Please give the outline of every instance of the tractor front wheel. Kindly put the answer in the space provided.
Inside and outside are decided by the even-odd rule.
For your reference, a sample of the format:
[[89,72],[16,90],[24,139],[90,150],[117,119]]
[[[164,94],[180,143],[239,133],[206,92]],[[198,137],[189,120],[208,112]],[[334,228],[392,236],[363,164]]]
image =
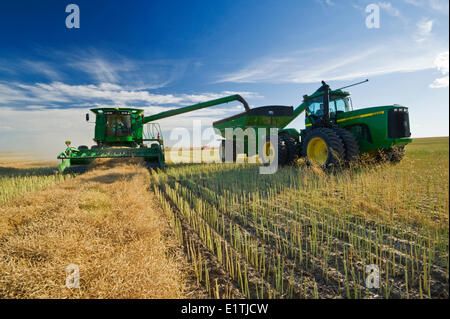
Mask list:
[[312,165],[327,169],[341,166],[345,157],[345,148],[342,140],[334,130],[329,128],[316,128],[307,133],[302,143],[302,156],[305,158],[308,165]]

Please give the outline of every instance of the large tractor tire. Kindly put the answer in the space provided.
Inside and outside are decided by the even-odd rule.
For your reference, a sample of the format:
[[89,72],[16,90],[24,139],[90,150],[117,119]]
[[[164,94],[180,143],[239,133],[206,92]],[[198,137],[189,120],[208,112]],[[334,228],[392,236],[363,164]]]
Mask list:
[[[260,147],[259,154],[260,159],[263,164],[268,165],[272,160],[275,155],[275,145],[271,141],[270,135],[268,136],[265,143]],[[278,148],[277,152],[278,164],[279,166],[283,166],[288,164],[288,148],[283,134],[278,136],[273,136],[272,139],[278,139]]]
[[298,159],[299,155],[298,148],[298,144],[295,138],[294,139],[291,135],[285,134],[281,134],[281,138],[283,139],[287,149],[287,156],[286,165],[289,165],[293,163]]
[[318,166],[324,169],[336,168],[342,165],[344,161],[343,160],[345,156],[345,148],[342,140],[334,130],[329,128],[316,128],[307,133],[302,143],[302,156],[305,158],[308,165]]
[[347,164],[355,163],[358,160],[360,151],[358,143],[356,139],[353,134],[349,131],[343,128],[334,128],[335,131],[342,141],[344,146],[344,159]]
[[221,143],[221,145],[219,149],[219,154],[221,162],[224,163],[226,162],[225,152],[227,144],[228,143],[232,143],[233,148],[232,149],[232,161],[233,163],[236,162],[237,157],[236,150],[236,142],[231,140],[222,140]]
[[78,148],[78,150],[89,150],[89,147],[85,145],[80,145]]

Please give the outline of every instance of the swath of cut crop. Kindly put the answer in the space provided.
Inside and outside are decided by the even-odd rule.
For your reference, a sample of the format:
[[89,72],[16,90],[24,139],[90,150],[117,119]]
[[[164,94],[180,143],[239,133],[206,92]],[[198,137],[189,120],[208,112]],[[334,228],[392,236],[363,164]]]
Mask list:
[[[149,172],[139,165],[102,163],[88,172],[58,185],[6,204],[0,207],[0,220],[8,219],[8,223],[2,223],[0,245],[0,298],[184,298],[187,291],[187,283],[184,258],[153,193],[148,191]],[[66,288],[66,267],[70,264],[78,265],[80,275],[80,288]]]

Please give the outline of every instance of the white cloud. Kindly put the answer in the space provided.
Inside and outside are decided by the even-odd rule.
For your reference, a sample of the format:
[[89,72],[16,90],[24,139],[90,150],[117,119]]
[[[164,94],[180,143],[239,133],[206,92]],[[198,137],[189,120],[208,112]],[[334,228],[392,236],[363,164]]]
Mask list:
[[331,0],[315,0],[316,2],[321,4],[322,5],[333,6],[336,4]]
[[449,10],[449,1],[447,0],[429,0],[428,2],[430,7],[435,10],[444,13],[448,14]]
[[426,18],[422,18],[416,25],[417,26],[416,41],[421,42],[427,39],[431,34],[431,32],[433,28],[434,21],[430,19]]
[[22,61],[21,66],[22,68],[26,68],[34,73],[40,74],[44,75],[47,78],[51,80],[59,80],[61,77],[60,73],[49,63],[41,61],[31,61],[25,60],[27,61]]
[[429,43],[425,46],[414,42],[408,43],[404,41],[400,42],[386,41],[386,44],[360,47],[352,46],[351,50],[340,47],[332,47],[311,52],[295,52],[282,56],[260,58],[242,69],[224,76],[219,82],[237,82],[296,83],[312,83],[324,80],[350,80],[358,78],[403,72],[410,72],[434,68],[434,60],[437,54],[442,51],[443,44]]
[[435,60],[435,65],[438,70],[443,74],[448,74],[449,72],[449,51],[445,52],[443,52],[438,55]]
[[402,16],[401,15],[400,11],[397,8],[393,7],[391,3],[389,2],[378,2],[378,4],[382,10],[386,11],[389,15],[396,17]]
[[449,51],[445,52],[443,52],[439,54],[436,58],[434,63],[436,68],[444,77],[436,78],[432,84],[430,84],[430,88],[445,88],[449,87]]
[[430,88],[448,88],[449,86],[449,77],[448,75],[443,77],[435,79],[433,83],[431,85],[430,83]]
[[[91,108],[96,107],[127,106],[137,106],[144,109],[146,115],[154,114],[184,105],[193,104],[233,94],[239,94],[246,98],[258,98],[263,97],[257,93],[245,91],[241,92],[227,91],[216,93],[184,94],[155,94],[141,89],[126,89],[117,84],[108,83],[83,85],[71,85],[60,82],[26,84],[16,83],[0,83],[0,150],[21,151],[25,149],[33,153],[35,157],[50,159],[55,159],[57,154],[64,150],[64,140],[71,140],[75,146],[80,145],[92,145],[94,125],[85,122],[84,114]],[[171,117],[160,121],[167,146],[172,144],[169,138],[171,129],[181,127],[192,129],[193,120],[201,120],[204,128],[210,127],[213,121],[222,118],[241,112],[243,108],[239,102],[234,102],[229,104],[187,113],[182,116]],[[169,107],[165,104],[174,105]]]
[[60,82],[52,82],[48,84],[46,83],[25,84],[19,83],[0,83],[0,104],[22,107],[28,104],[48,105],[61,107],[87,105],[113,105],[118,106],[149,105],[163,105],[167,104],[182,105],[193,104],[233,94],[240,94],[247,98],[255,98],[260,96],[253,92],[232,92],[228,91],[217,93],[183,94],[159,94],[151,93],[147,90],[135,89],[126,89],[119,85],[108,83],[81,85],[72,85]]
[[8,60],[4,59],[0,59],[0,71],[8,73],[12,79],[16,78],[21,79],[24,75],[37,74],[43,76],[43,79],[54,81],[73,81],[74,79],[96,84],[104,83],[117,84],[127,87],[146,89],[154,89],[164,87],[182,77],[190,65],[198,65],[201,61],[191,61],[187,59],[130,59],[112,52],[105,53],[94,49],[86,49],[67,52],[53,51],[41,53],[42,57],[31,60],[9,58]]
[[[94,125],[85,121],[85,114],[92,105],[85,108],[53,109],[42,109],[37,105],[23,110],[6,107],[1,108],[0,127],[0,149],[4,151],[21,151],[26,150],[32,153],[33,157],[56,160],[56,156],[65,149],[64,141],[70,140],[74,146],[85,145],[93,145],[92,139],[94,135]],[[191,131],[193,127],[193,120],[200,120],[203,129],[210,128],[213,121],[238,113],[242,112],[242,106],[238,102],[223,106],[200,110],[182,115],[168,118],[158,121],[162,128],[165,144],[169,146],[176,142],[169,139],[171,130],[181,127]],[[172,108],[157,106],[143,107],[146,115],[155,114]]]
[[433,11],[436,11],[440,13],[448,15],[449,9],[449,1],[447,0],[405,0],[403,1],[407,3],[418,7],[423,7],[429,9]]

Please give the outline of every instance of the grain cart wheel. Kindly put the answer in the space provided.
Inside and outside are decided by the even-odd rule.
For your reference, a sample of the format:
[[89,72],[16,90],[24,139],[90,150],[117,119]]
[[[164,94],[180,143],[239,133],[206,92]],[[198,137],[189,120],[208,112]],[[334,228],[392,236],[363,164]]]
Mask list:
[[309,165],[315,165],[324,168],[340,167],[345,154],[343,142],[333,129],[325,128],[316,128],[307,133],[302,144],[302,154]]
[[353,134],[349,131],[343,128],[334,128],[334,130],[341,139],[343,143],[344,147],[344,160],[345,160],[347,164],[353,163],[357,161],[359,157],[359,146],[356,139]]
[[285,143],[287,150],[287,158],[286,165],[289,165],[295,162],[298,158],[298,144],[296,140],[291,136],[287,134],[282,134],[281,136],[283,139]]
[[219,149],[219,155],[222,163],[225,163],[226,161],[225,153],[226,151],[226,147],[232,144],[232,153],[233,151],[232,158],[232,162],[236,162],[237,155],[236,152],[236,142],[231,140],[222,140],[221,143],[221,145]]
[[278,139],[278,145],[277,154],[275,152],[275,145],[271,141],[270,137],[268,136],[265,143],[261,146],[259,150],[259,155],[258,153],[260,159],[263,164],[270,164],[274,159],[276,155],[278,156],[278,165],[283,166],[287,164],[288,160],[288,149],[286,143],[286,141],[281,134],[280,136],[273,136],[271,140]]

